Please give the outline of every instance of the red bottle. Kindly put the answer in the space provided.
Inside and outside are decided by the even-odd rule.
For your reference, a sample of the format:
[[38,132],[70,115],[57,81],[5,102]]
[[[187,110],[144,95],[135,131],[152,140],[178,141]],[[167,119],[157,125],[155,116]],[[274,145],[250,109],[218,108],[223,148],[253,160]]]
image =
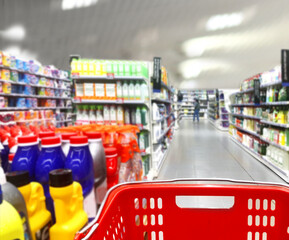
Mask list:
[[106,148],[105,149],[106,160],[107,174],[107,189],[109,189],[114,186],[118,184],[119,173],[118,164],[118,158],[117,149],[113,147],[108,147]]

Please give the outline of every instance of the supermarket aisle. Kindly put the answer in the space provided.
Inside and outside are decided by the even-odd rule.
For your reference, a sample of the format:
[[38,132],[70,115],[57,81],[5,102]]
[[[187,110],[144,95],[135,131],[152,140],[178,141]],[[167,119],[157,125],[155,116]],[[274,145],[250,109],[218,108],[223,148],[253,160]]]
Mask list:
[[204,120],[199,123],[195,123],[191,120],[182,120],[180,123],[180,128],[176,132],[171,147],[160,172],[158,179],[185,178],[228,178],[241,180],[275,182],[282,183],[286,183],[268,168],[259,162],[230,139],[229,134],[218,130],[209,123],[209,121]]

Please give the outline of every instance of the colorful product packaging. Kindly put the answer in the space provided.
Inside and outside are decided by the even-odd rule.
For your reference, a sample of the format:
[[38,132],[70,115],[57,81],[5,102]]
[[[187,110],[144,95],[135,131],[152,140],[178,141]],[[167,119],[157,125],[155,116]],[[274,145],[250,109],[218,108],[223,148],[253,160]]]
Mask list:
[[26,99],[24,98],[18,98],[16,103],[16,107],[21,108],[26,108]]
[[19,75],[17,71],[11,71],[10,74],[10,80],[16,82],[20,81],[19,80]]
[[4,82],[3,85],[3,92],[7,94],[10,94],[11,92],[11,83]]
[[6,69],[2,69],[1,72],[1,79],[6,80],[6,81],[10,80],[10,70]]
[[14,112],[14,118],[16,122],[23,121],[25,120],[25,112],[23,111],[18,111]]

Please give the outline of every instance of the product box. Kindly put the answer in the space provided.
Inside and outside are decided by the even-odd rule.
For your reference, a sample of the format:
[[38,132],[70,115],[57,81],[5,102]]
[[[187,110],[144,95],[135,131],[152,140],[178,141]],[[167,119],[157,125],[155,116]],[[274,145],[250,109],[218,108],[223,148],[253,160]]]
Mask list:
[[119,76],[119,68],[118,61],[113,61],[113,72],[115,76]]
[[76,97],[83,97],[84,95],[84,84],[80,83],[76,83],[75,86],[75,93]]
[[106,73],[109,74],[114,73],[113,69],[113,65],[112,61],[106,61]]
[[116,84],[110,84],[106,83],[105,86],[105,91],[106,89],[105,94],[106,92],[105,97],[108,100],[116,100],[117,95],[116,92]]
[[6,81],[10,80],[10,70],[6,69],[2,69],[1,74],[1,79],[4,80],[8,80]]
[[96,68],[95,63],[93,60],[89,60],[88,65],[89,63],[88,68],[88,75],[92,76],[96,75],[96,70],[95,66]]
[[88,99],[96,98],[95,97],[95,92],[94,83],[84,83],[84,97]]
[[97,60],[95,62],[94,60],[95,72],[94,74],[97,76],[103,75],[102,70],[102,65],[101,61]]
[[14,113],[12,112],[1,112],[0,115],[0,125],[7,125],[11,124],[15,121],[14,118]]
[[96,99],[101,100],[103,100],[105,97],[105,84],[101,83],[96,83],[94,84],[95,90],[95,95]]
[[130,66],[131,64],[131,76],[137,76],[137,69],[136,71],[137,62],[135,61],[131,61]]

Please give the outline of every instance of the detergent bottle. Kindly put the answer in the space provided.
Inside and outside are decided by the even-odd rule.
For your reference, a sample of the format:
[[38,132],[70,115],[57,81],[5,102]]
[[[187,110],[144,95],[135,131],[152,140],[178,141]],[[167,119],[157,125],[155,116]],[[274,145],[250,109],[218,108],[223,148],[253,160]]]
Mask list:
[[15,208],[9,203],[7,201],[3,200],[3,196],[1,188],[1,184],[0,187],[0,235],[0,239],[7,240],[24,240],[24,232],[22,224],[21,219]]
[[[23,227],[24,233],[24,239],[27,240],[31,240],[32,238],[29,224],[27,211],[24,199],[23,197],[17,188],[12,184],[6,181],[6,177],[2,168],[0,166],[0,185],[2,186],[3,198],[6,201],[14,207],[20,216]],[[0,213],[1,215],[1,210]]]
[[1,165],[4,170],[4,172],[6,172],[8,168],[8,162],[9,150],[10,152],[9,148],[8,141],[9,136],[6,134],[2,136],[1,139],[3,147],[3,149],[1,151]]
[[101,133],[97,132],[87,132],[84,134],[88,137],[89,149],[92,156],[93,161],[94,177],[94,186],[97,204],[101,204],[105,196],[107,190],[106,177],[106,159],[102,140]]
[[59,170],[54,170],[49,173],[49,178],[50,192],[52,197],[54,201],[55,209],[56,222],[50,229],[50,240],[73,240],[76,233],[87,223],[88,219],[86,214],[83,208],[83,202],[82,189],[81,185],[77,182],[73,182],[72,174],[71,170],[67,169],[57,169]]
[[46,201],[46,208],[51,212],[53,222],[55,222],[55,217],[54,212],[53,201],[50,195],[49,190],[49,172],[56,169],[64,168],[66,158],[62,150],[61,145],[61,141],[59,137],[48,137],[42,139],[42,149],[36,162],[35,173],[35,177],[36,181],[42,184],[44,190]]
[[40,132],[38,136],[39,145],[39,149],[41,149],[41,141],[43,138],[50,137],[54,137],[55,135],[55,133],[51,131],[47,131],[49,132]]
[[65,156],[67,156],[68,152],[69,152],[70,144],[70,137],[78,135],[76,133],[72,132],[71,133],[67,132],[68,133],[63,133],[61,134],[62,144],[61,143],[62,150]]
[[35,179],[35,169],[36,161],[38,157],[39,153],[38,143],[37,136],[33,135],[34,136],[23,136],[18,138],[18,148],[13,160],[12,165],[12,171],[28,171],[30,176],[30,179],[33,180]]
[[93,165],[93,161],[88,145],[88,140],[87,136],[74,136],[70,138],[70,149],[66,161],[65,168],[72,170],[73,180],[80,183],[82,187],[83,194],[84,200],[84,208],[87,214],[90,219],[94,218],[96,215],[96,205],[94,187],[94,178]]
[[107,189],[109,189],[114,186],[118,184],[119,175],[118,172],[118,158],[117,149],[113,147],[108,147],[106,148],[105,149],[106,160],[107,174]]
[[33,240],[49,240],[49,229],[52,225],[52,221],[50,212],[46,209],[45,202],[45,197],[42,185],[36,182],[30,182],[29,171],[22,171],[16,172],[7,173],[7,181],[11,183],[16,186],[21,193],[24,198],[26,205],[30,227]]

